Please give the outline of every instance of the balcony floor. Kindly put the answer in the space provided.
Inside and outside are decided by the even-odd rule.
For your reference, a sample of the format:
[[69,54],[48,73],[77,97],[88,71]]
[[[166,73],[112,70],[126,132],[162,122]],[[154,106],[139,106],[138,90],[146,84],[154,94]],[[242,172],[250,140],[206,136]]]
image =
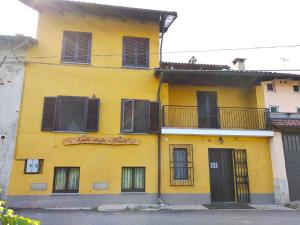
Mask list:
[[162,127],[161,133],[164,134],[185,135],[193,135],[214,136],[234,136],[255,137],[273,137],[274,135],[274,131],[270,130],[258,130],[238,129],[217,129],[197,128],[172,128]]

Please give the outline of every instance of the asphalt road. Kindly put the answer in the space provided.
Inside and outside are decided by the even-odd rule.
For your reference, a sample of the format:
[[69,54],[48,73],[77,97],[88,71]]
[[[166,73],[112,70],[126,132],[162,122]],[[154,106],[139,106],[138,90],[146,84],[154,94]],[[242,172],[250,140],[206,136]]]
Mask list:
[[70,211],[38,210],[17,210],[16,213],[28,217],[42,221],[42,225],[197,225],[255,225],[300,225],[300,211],[269,211],[247,210],[216,210],[194,211],[130,211],[106,213],[101,213],[94,211]]

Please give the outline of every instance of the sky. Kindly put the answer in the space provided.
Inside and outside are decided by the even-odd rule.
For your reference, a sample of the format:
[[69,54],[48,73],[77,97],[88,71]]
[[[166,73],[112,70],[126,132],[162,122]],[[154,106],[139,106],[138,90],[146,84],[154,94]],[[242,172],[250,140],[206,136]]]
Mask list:
[[[223,64],[232,66],[231,61],[237,57],[246,58],[246,69],[259,70],[287,70],[296,69],[300,71],[300,47],[250,50],[176,53],[169,54],[166,52],[183,51],[202,51],[216,49],[249,48],[263,46],[300,45],[300,31],[299,27],[300,15],[299,11],[300,3],[298,0],[184,0],[90,0],[86,2],[91,2],[115,5],[174,11],[178,12],[178,17],[165,36],[163,50],[163,61],[187,62],[193,56],[197,58],[197,63],[214,64]],[[38,13],[16,0],[0,0],[0,34],[23,34],[35,37],[38,17]]]

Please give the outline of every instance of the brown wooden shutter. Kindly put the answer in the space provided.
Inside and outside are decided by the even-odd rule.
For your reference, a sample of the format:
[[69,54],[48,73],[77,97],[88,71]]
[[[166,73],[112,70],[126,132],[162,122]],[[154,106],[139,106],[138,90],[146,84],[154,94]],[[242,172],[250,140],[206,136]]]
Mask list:
[[159,117],[159,106],[158,102],[150,102],[149,112],[149,132],[152,133],[158,133],[160,128]]
[[122,103],[122,132],[133,132],[134,130],[134,101],[132,100],[123,100]]
[[55,130],[55,123],[56,105],[56,97],[45,97],[44,100],[43,116],[42,121],[42,125],[41,130],[44,131],[51,131]]
[[99,113],[100,99],[89,99],[88,102],[88,108],[87,125],[87,131],[98,131],[99,117]]

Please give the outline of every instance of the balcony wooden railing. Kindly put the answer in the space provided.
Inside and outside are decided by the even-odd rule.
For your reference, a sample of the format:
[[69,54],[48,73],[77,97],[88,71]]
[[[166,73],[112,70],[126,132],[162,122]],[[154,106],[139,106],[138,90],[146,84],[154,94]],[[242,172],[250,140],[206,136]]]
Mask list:
[[231,129],[254,129],[265,130],[270,129],[270,114],[268,109],[262,108],[246,108],[224,107],[211,108],[207,109],[200,108],[196,106],[186,106],[165,105],[163,108],[162,127],[183,128],[208,128]]

